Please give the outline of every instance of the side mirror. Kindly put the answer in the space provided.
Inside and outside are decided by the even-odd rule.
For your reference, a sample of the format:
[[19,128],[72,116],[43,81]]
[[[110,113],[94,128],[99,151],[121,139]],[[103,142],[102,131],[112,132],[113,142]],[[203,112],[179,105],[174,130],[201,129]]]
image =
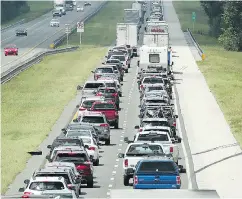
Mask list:
[[38,155],[42,155],[42,151],[30,151],[32,152],[28,152],[31,156]]
[[173,67],[174,63],[173,60],[171,64]]
[[118,108],[118,111],[121,111],[121,108]]
[[102,64],[105,64],[105,62],[102,62]]
[[90,147],[87,145],[85,145],[84,148],[88,149]]
[[141,108],[141,105],[138,105],[139,108]]
[[137,61],[137,65],[139,68],[140,64],[140,61]]
[[77,123],[78,121],[78,119],[75,119],[72,121]]
[[66,129],[64,128],[61,129],[62,132],[66,132]]
[[133,128],[135,129],[139,129],[139,126],[137,125]]
[[25,179],[24,182],[24,184],[28,185],[30,181],[29,179]]
[[67,131],[63,131],[63,134],[66,135],[67,133]]
[[83,86],[78,85],[77,88],[77,90],[82,90],[83,88]]
[[106,55],[105,58],[108,58]]
[[123,83],[120,84],[123,86]]
[[179,136],[177,139],[177,143],[181,143],[182,140]]
[[50,149],[52,148],[52,145],[47,145],[47,148]]
[[76,108],[79,108],[80,105],[76,105]]
[[130,142],[129,141],[128,137],[124,137],[124,142],[126,143]]
[[119,153],[118,156],[118,158],[124,158],[124,154],[123,153]]
[[139,118],[142,118],[141,115],[138,115]]
[[19,192],[24,192],[25,190],[25,188],[19,188]]

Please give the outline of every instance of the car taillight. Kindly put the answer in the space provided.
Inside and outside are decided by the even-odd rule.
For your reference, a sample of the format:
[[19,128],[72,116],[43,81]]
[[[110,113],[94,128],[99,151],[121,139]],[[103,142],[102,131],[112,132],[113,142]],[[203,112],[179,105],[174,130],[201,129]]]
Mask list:
[[128,159],[125,159],[124,162],[125,167],[128,167]]
[[176,127],[176,122],[173,122],[173,126]]
[[126,65],[128,65],[128,61],[126,61]]
[[83,111],[87,109],[82,107],[78,109],[81,111]]
[[106,124],[100,124],[100,127],[108,127],[110,125],[108,124],[104,123]]
[[135,185],[138,184],[138,176],[134,176],[134,183]]
[[180,176],[176,176],[176,184],[179,185],[181,184],[181,181]]
[[118,112],[115,112],[115,116],[119,116]]
[[118,93],[114,93],[111,95],[117,97],[118,95]]
[[141,83],[140,88],[141,89],[145,88],[144,87]]
[[96,96],[102,96],[102,93],[97,93]]
[[88,151],[89,150],[94,150],[95,152],[96,148],[94,147],[89,147]]
[[141,129],[140,127],[139,132],[142,132],[142,128]]
[[173,147],[170,147],[170,153],[173,153]]
[[29,195],[24,195],[20,198],[29,198]]
[[31,192],[24,192],[23,195],[24,193],[23,197],[25,195],[29,195],[33,193]]

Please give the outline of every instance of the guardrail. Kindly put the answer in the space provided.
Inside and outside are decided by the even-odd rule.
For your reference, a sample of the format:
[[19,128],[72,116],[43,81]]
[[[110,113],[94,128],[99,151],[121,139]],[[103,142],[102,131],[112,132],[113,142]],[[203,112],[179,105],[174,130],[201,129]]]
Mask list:
[[202,60],[205,60],[205,54],[196,40],[192,34],[192,33],[188,27],[187,31],[192,39],[194,43],[194,44],[198,51],[200,56],[202,57]]
[[[50,45],[51,48],[55,48],[59,46],[57,45],[60,45],[66,38],[66,33],[62,33],[64,34],[57,39],[51,44]],[[90,14],[85,18],[84,17],[83,21],[86,22],[92,18],[94,16],[102,9],[104,5],[108,3],[108,1],[105,1],[96,11]],[[72,29],[71,27],[71,33],[69,35],[73,33],[76,29],[76,23],[78,22],[77,20],[75,24],[74,22]]]
[[7,26],[3,28],[1,28],[1,32],[13,27],[14,27],[25,22],[25,19],[23,19],[13,24]]
[[35,56],[29,59],[24,62],[19,64],[18,66],[13,69],[11,69],[3,73],[1,77],[1,84],[3,84],[7,82],[17,75],[23,71],[27,69],[33,65],[39,62],[45,57],[51,55],[65,52],[69,52],[77,50],[79,47],[80,46],[77,46],[73,47],[64,48],[60,49],[48,50],[47,51],[36,54]]

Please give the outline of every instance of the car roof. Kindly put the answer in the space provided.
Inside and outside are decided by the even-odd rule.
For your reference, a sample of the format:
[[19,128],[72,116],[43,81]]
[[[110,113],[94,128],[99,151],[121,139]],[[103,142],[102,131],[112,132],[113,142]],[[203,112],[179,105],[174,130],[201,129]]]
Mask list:
[[86,151],[83,149],[84,150],[80,149],[78,150],[59,150],[58,149],[57,154],[60,154],[73,153],[71,152],[76,153],[85,153],[86,155]]
[[93,84],[99,84],[104,82],[92,80],[89,80],[84,83],[86,84],[90,83]]
[[143,121],[168,121],[167,118],[144,118]]
[[162,126],[147,126],[143,127],[143,130],[155,129],[164,130],[170,130],[170,127]]
[[47,182],[45,181],[53,182],[58,181],[65,182],[64,176],[63,178],[62,176],[56,177],[51,177],[45,176],[47,177],[32,177],[31,180],[33,182],[37,181],[36,182],[42,181]]
[[[91,111],[82,111],[80,114],[80,116],[104,116],[103,113],[99,112]],[[95,103],[99,102],[98,100],[97,102],[93,102]],[[101,100],[100,103],[102,102]]]
[[75,167],[75,164],[71,162],[59,162],[56,161],[52,162],[48,162],[44,165],[47,166],[63,166],[66,167],[64,166],[71,167]]
[[83,147],[75,145],[73,146],[61,146],[55,147],[54,151],[55,150],[83,150]]
[[101,96],[91,96],[89,97],[85,97],[81,98],[84,100],[82,101],[96,100],[103,100],[103,97]]
[[48,173],[53,173],[51,172],[56,173],[61,173],[66,172],[64,173],[69,172],[70,169],[64,168],[52,168],[48,167],[46,168],[42,168],[34,172],[37,173],[43,173],[47,172]]
[[153,130],[155,131],[150,131],[146,132],[148,131],[142,131],[138,133],[140,134],[144,134],[142,135],[147,134],[152,134],[153,133],[161,135],[166,135],[169,133],[165,131],[157,131]]

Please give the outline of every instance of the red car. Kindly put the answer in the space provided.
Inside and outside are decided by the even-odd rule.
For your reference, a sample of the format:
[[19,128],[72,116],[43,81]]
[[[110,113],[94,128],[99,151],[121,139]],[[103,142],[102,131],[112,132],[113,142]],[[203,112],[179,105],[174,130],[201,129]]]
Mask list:
[[110,126],[114,126],[115,129],[118,129],[119,127],[119,113],[120,109],[117,108],[115,104],[111,101],[106,101],[102,102],[94,102],[90,110],[91,111],[95,112],[99,112],[103,113],[106,117],[107,120],[110,125]]
[[12,55],[16,55],[17,57],[18,53],[18,47],[17,49],[16,45],[12,44],[8,45],[4,48],[4,50],[5,56]]

